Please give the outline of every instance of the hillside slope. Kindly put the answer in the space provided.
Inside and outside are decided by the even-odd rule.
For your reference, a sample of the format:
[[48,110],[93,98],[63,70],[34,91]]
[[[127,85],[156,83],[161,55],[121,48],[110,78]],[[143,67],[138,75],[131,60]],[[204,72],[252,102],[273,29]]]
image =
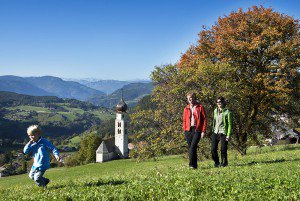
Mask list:
[[[42,96],[56,96],[60,98],[68,98],[80,100],[89,102],[98,106],[110,108],[114,108],[119,101],[123,90],[124,98],[127,103],[129,107],[135,106],[140,99],[146,95],[151,94],[154,87],[152,83],[148,81],[131,83],[127,81],[109,80],[105,80],[92,82],[81,80],[81,83],[73,81],[69,81],[56,77],[51,76],[33,77],[4,76],[0,76],[0,91],[4,91],[27,95]],[[105,93],[97,89],[102,89],[107,93]]]
[[27,80],[21,77],[13,76],[0,76],[0,91],[6,91],[10,92],[21,93],[29,95],[40,96],[46,96],[55,95],[42,89],[34,85],[27,82]]
[[87,130],[93,126],[100,126],[102,121],[113,117],[112,111],[108,109],[95,106],[89,103],[73,99],[63,99],[52,96],[32,96],[7,92],[0,92],[0,139],[5,139],[11,142],[15,140],[21,142],[25,139],[27,139],[26,128],[31,124],[40,124],[45,130],[45,135],[51,137],[57,137],[68,136],[81,133]]
[[113,92],[118,89],[122,88],[125,85],[131,83],[128,81],[110,80],[100,80],[94,81],[80,80],[76,81],[78,80],[75,81],[79,82],[79,83],[91,88],[101,91],[106,92],[104,93],[109,94]]
[[149,83],[152,81],[148,80],[131,80],[127,81],[117,80],[101,80],[92,78],[80,79],[73,79],[63,78],[64,80],[69,81],[74,81],[84,85],[91,88],[101,91],[105,92],[107,94],[113,93],[115,91],[122,88],[124,86],[131,83]]
[[44,76],[42,77],[31,77],[25,78],[28,82],[40,88],[61,98],[72,98],[84,101],[88,98],[93,95],[105,95],[105,93],[101,91],[93,89],[79,83],[71,81],[65,81],[60,78],[51,76]]
[[281,146],[267,147],[260,149],[250,150],[248,155],[243,157],[232,151],[229,152],[229,166],[225,168],[214,168],[211,160],[200,162],[198,170],[190,170],[187,165],[188,161],[181,156],[172,156],[160,158],[156,161],[151,160],[138,163],[133,160],[120,160],[96,164],[91,164],[70,168],[57,168],[51,169],[46,172],[46,177],[50,178],[51,182],[45,191],[41,190],[25,175],[14,176],[0,179],[0,200],[76,200],[300,200],[300,194],[299,190],[300,180],[299,162],[300,158],[300,145],[291,145],[289,146]]
[[73,98],[79,100],[85,100],[94,95],[100,96],[106,94],[103,92],[72,81],[65,81],[60,78],[51,76],[33,77],[29,77],[7,76],[0,76],[0,91],[5,91],[12,92],[29,95],[42,96],[56,96],[60,98]]

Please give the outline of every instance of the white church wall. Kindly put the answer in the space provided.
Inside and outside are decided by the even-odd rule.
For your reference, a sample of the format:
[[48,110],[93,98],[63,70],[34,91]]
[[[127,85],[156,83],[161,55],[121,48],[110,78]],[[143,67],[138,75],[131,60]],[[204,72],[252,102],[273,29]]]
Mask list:
[[127,158],[128,156],[128,137],[125,128],[124,114],[120,113],[118,113],[116,114],[115,127],[115,150],[117,155],[122,158]]
[[96,162],[103,162],[108,161],[114,158],[114,153],[112,152],[110,153],[106,153],[102,154],[98,153],[96,155]]

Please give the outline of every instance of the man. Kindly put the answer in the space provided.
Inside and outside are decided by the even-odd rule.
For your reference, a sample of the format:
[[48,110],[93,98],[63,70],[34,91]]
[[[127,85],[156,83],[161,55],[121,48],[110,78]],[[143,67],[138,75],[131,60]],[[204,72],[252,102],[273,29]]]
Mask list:
[[[211,149],[212,157],[215,163],[215,167],[219,167],[220,165],[224,167],[228,165],[227,153],[228,147],[228,142],[232,133],[232,114],[226,107],[226,103],[224,98],[220,96],[217,100],[217,107],[214,111],[213,118],[213,128],[212,141],[212,145]],[[221,142],[221,165],[219,161],[218,150],[218,144],[220,140]]]
[[189,152],[189,167],[192,169],[197,169],[197,146],[200,140],[201,137],[201,139],[205,136],[206,128],[206,116],[204,107],[199,103],[197,101],[196,94],[192,91],[187,93],[187,95],[188,105],[184,108],[183,117],[183,129],[185,133],[185,137],[188,144]]

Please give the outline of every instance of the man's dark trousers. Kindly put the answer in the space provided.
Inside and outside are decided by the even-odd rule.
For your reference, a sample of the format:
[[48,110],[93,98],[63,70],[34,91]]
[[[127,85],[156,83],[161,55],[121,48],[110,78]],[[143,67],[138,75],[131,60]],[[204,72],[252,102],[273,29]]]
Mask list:
[[228,141],[226,141],[226,136],[223,134],[215,134],[215,132],[212,136],[212,145],[211,149],[212,157],[215,163],[215,166],[217,166],[220,164],[219,160],[218,151],[218,144],[220,140],[221,142],[221,165],[223,166],[227,166],[228,164],[227,154],[228,146]]
[[200,131],[196,131],[194,126],[192,127],[191,127],[190,131],[186,131],[185,133],[185,137],[187,141],[189,150],[189,166],[195,168],[197,168],[197,146],[199,142],[201,137],[201,133]]

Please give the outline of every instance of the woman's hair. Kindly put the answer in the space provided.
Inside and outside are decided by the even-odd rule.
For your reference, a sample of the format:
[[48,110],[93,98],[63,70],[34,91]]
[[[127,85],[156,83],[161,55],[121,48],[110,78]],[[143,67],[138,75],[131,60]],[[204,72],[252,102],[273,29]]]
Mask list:
[[186,96],[192,96],[190,97],[196,98],[196,93],[194,91],[191,91],[187,92]]
[[27,134],[37,135],[35,134],[40,135],[42,134],[42,131],[39,125],[32,125],[28,127],[27,130]]

